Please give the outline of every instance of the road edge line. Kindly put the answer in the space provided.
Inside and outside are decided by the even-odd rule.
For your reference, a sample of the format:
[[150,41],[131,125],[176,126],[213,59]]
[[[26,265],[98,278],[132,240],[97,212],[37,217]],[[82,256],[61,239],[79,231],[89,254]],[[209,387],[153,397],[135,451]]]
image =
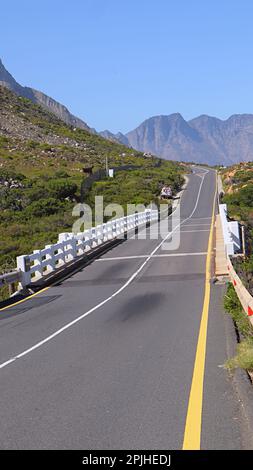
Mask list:
[[200,325],[193,372],[190,392],[188,404],[186,420],[184,432],[184,437],[182,450],[200,450],[201,444],[202,415],[203,401],[204,378],[205,370],[206,348],[209,311],[211,287],[210,283],[211,277],[211,267],[213,248],[214,231],[215,211],[217,192],[217,175],[213,205],[212,219],[208,245],[208,252],[206,262],[206,269],[205,292]]

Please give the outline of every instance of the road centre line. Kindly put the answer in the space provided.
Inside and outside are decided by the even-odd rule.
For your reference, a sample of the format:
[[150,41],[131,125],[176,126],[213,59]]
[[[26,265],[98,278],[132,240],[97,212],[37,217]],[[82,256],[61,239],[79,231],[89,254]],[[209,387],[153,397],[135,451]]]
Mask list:
[[194,227],[198,226],[196,227],[205,226],[209,226],[210,228],[210,223],[202,224],[203,223],[197,224],[190,224],[188,223],[183,226],[188,227]]
[[210,230],[210,229],[203,229],[199,230],[181,230],[180,233],[193,233],[208,232],[209,234]]
[[[181,230],[186,227],[191,227],[186,225],[181,228],[177,230],[174,230],[173,233],[178,232],[182,233],[180,234],[187,233],[193,233],[208,232],[209,234],[210,229],[191,230]],[[152,240],[152,238],[147,236],[146,238],[139,236],[138,238],[138,234],[135,234],[135,235],[129,238],[129,240],[146,240],[144,239]],[[158,235],[156,230],[153,231],[149,232],[151,234],[149,235],[156,234]],[[172,232],[167,232],[170,233],[169,239],[172,234]],[[141,236],[141,234],[143,232],[139,232]],[[153,240],[155,239],[154,237]]]
[[[114,261],[126,260],[137,259],[144,259],[149,257],[149,255],[129,255],[131,256],[126,256],[112,257],[102,258],[95,260],[95,262]],[[152,258],[159,258],[174,257],[178,257],[197,256],[202,256],[207,255],[207,252],[198,252],[194,253],[179,253],[163,254],[153,255]]]

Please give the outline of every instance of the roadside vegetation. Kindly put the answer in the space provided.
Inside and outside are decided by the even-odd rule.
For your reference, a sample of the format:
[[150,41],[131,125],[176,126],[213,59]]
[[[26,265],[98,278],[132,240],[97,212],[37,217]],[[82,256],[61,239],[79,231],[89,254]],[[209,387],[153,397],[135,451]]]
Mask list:
[[248,163],[243,163],[229,168],[222,171],[222,175],[224,184],[225,194],[223,201],[228,204],[229,216],[238,221],[244,225],[246,238],[246,257],[244,258],[240,257],[233,260],[233,263],[238,274],[242,280],[245,286],[251,293],[253,296],[253,162]]
[[[238,257],[233,259],[233,264],[238,274],[248,291],[253,295],[253,162],[248,163],[242,163],[222,170],[222,175],[225,192],[223,202],[228,204],[228,208],[229,216],[243,224],[245,229],[246,243],[246,257]],[[225,309],[231,316],[237,327],[240,339],[238,344],[236,356],[228,361],[226,365],[229,369],[240,367],[246,370],[252,375],[253,371],[253,328],[245,314],[232,283],[228,288],[224,303]]]
[[232,284],[229,284],[226,295],[224,299],[224,305],[225,309],[231,316],[237,328],[240,339],[240,341],[237,346],[237,351],[235,356],[227,361],[225,365],[229,370],[233,370],[238,367],[246,370],[252,374],[253,372],[253,328],[251,324],[248,320],[238,298],[235,290]]

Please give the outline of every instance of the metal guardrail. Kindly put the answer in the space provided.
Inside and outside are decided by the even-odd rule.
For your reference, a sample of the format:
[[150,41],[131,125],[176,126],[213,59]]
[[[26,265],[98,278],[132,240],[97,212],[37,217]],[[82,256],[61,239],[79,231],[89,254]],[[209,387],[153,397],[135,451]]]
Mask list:
[[19,256],[17,258],[17,270],[0,276],[0,287],[6,285],[10,285],[10,293],[14,293],[14,283],[19,283],[19,290],[28,286],[61,268],[67,267],[72,262],[81,258],[81,256],[104,243],[119,237],[128,231],[132,230],[139,226],[158,220],[158,210],[147,209],[143,212],[136,213],[128,216],[113,220],[76,234],[70,233],[60,233],[56,244],[46,245],[44,249],[40,250],[34,250],[32,254]]
[[252,325],[253,325],[253,298],[244,285],[236,272],[232,264],[230,257],[227,257],[229,275],[241,304]]
[[10,296],[15,293],[17,285],[21,280],[21,273],[18,271],[12,271],[14,272],[5,273],[1,275],[0,276],[0,288],[2,288],[7,285],[9,289],[9,294]]
[[14,271],[12,272],[0,275],[0,288],[5,286],[6,285],[12,284],[16,282],[19,282],[21,278],[21,273],[17,271]]

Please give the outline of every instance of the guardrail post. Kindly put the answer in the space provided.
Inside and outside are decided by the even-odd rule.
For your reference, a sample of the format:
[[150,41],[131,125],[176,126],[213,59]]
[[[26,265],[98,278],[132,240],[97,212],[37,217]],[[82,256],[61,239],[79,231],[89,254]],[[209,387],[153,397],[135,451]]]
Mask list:
[[25,255],[23,255],[17,257],[17,270],[20,271],[21,275],[20,283],[19,283],[21,288],[23,288],[30,284],[31,282],[30,262],[30,260],[29,256]]
[[15,283],[11,283],[8,285],[9,295],[11,298],[12,294],[14,294],[16,290],[15,285]]
[[34,250],[32,253],[37,255],[37,257],[34,261],[35,273],[35,277],[39,277],[39,278],[43,276],[42,258],[41,254],[41,250]]
[[103,225],[97,225],[96,229],[97,245],[98,245],[102,244],[103,240]]
[[115,238],[116,236],[116,222],[115,218],[112,222],[112,238]]
[[54,271],[55,269],[55,253],[54,245],[46,245],[45,248],[49,250],[50,250],[49,256],[48,254],[46,258],[47,259],[48,265],[46,265],[50,267],[49,271]]
[[77,256],[77,241],[74,235],[73,234],[73,238],[71,240],[72,256],[74,260]]
[[92,247],[92,234],[91,229],[88,229],[83,232],[84,245],[84,249],[85,251],[89,251]]

